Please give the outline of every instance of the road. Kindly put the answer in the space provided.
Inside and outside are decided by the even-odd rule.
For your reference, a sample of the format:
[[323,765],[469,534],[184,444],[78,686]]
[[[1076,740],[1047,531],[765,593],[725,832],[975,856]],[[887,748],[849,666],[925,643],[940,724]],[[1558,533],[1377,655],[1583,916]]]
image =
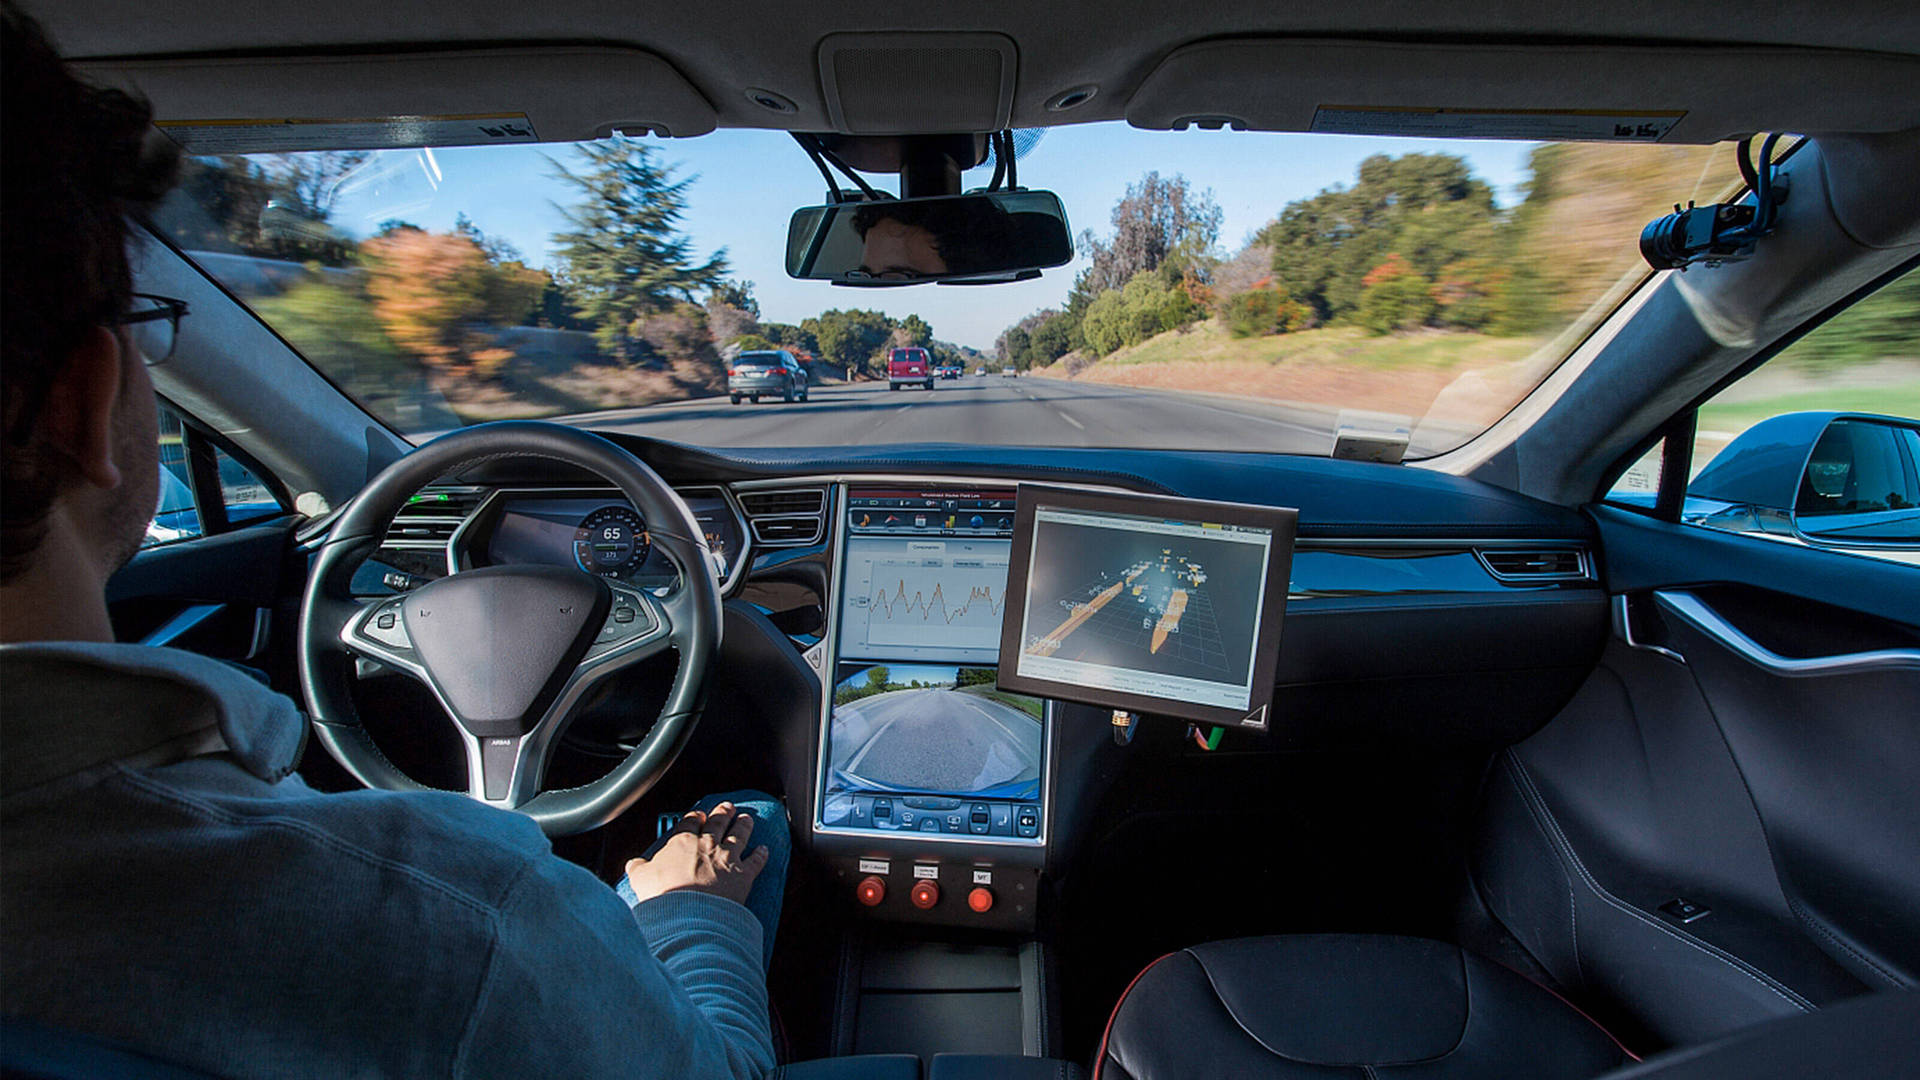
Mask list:
[[723,397],[582,415],[572,421],[586,426],[711,447],[798,447],[916,443],[963,443],[980,445],[1162,448],[1326,454],[1331,451],[1335,410],[1238,399],[1229,396],[1132,388],[1041,378],[967,375],[958,380],[936,382],[934,390],[906,389],[891,392],[884,383],[815,386],[808,403],[731,404]]
[[[837,708],[836,714],[855,711],[871,726],[871,736],[857,746],[833,745],[834,767],[890,787],[960,793],[982,790],[997,784],[1037,778],[1041,754],[1041,728],[1038,721],[1023,711],[980,695],[939,689],[892,691]],[[836,728],[846,721],[836,715]]]

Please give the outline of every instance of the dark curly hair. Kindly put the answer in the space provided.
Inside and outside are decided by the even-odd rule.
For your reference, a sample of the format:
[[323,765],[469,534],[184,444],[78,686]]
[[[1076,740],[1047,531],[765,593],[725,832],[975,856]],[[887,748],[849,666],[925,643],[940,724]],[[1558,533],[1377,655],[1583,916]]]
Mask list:
[[0,583],[24,571],[44,535],[52,502],[71,480],[72,463],[44,445],[40,422],[61,365],[93,328],[112,324],[131,303],[132,275],[128,260],[129,219],[140,220],[171,187],[178,172],[179,152],[153,131],[148,103],[121,91],[87,85],[68,72],[40,26],[10,1],[0,3],[0,222],[0,429],[4,439],[4,475],[0,495]]
[[948,198],[944,199],[869,202],[855,210],[853,225],[863,240],[870,229],[882,220],[894,220],[906,225],[924,228],[932,234],[935,248],[953,275],[988,273],[998,270],[1013,237],[1012,217],[987,199]]

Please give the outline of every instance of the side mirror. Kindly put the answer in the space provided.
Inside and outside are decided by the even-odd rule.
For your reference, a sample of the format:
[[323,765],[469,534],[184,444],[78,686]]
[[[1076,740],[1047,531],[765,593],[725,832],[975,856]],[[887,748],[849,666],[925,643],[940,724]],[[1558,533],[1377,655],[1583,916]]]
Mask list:
[[1832,420],[1820,434],[1804,464],[1793,507],[1794,525],[1808,540],[1829,545],[1920,545],[1920,424],[1879,418],[1843,417]]
[[924,198],[843,203],[802,208],[792,215],[785,267],[790,277],[869,287],[927,283],[982,284],[1025,279],[1070,262],[1074,253],[1067,218],[1058,197],[1048,191],[1009,191]]

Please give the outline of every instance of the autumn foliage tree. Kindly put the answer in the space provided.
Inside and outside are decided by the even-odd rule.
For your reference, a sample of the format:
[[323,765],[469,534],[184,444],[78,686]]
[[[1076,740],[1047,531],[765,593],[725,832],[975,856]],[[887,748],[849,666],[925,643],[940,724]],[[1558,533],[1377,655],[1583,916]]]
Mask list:
[[1358,319],[1362,325],[1376,333],[1415,328],[1425,324],[1437,308],[1430,284],[1407,259],[1396,253],[1391,253],[1362,277]]
[[496,341],[499,328],[524,322],[534,309],[547,283],[546,275],[515,261],[494,263],[471,235],[433,233],[403,226],[367,240],[360,247],[367,266],[366,290],[382,327],[396,346],[447,373],[489,378],[497,374],[513,354]]
[[1284,333],[1305,326],[1309,310],[1269,281],[1262,281],[1253,288],[1233,295],[1225,304],[1223,312],[1230,334],[1240,338]]

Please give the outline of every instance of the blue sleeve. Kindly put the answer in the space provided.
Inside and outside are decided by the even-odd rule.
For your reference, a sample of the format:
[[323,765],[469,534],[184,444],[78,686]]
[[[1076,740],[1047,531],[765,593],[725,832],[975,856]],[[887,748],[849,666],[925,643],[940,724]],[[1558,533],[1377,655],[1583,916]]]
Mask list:
[[456,1063],[458,1076],[516,1075],[758,1078],[774,1066],[757,921],[743,907],[718,897],[681,893],[658,898],[633,911],[587,871],[554,857],[531,861],[501,907],[494,943]]

